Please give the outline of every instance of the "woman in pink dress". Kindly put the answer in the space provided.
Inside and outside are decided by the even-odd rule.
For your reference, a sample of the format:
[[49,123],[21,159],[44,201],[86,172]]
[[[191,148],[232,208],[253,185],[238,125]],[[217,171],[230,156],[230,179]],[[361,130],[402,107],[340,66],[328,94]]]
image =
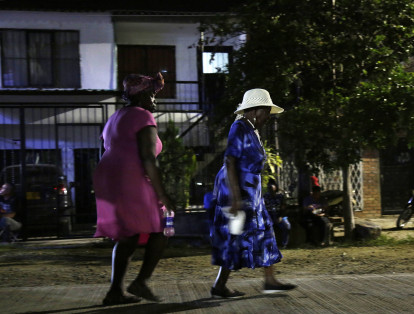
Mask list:
[[[156,158],[162,149],[162,144],[157,134],[157,126],[152,113],[155,108],[154,98],[156,93],[164,87],[164,81],[162,76],[159,72],[155,78],[136,74],[130,74],[123,80],[124,90],[124,99],[128,101],[128,105],[114,113],[109,119],[104,128],[103,135],[105,151],[94,174],[94,185],[97,207],[97,229],[94,237],[105,237],[112,238],[116,243],[113,250],[111,287],[103,301],[104,305],[137,302],[142,298],[154,301],[160,301],[153,294],[146,283],[151,276],[166,246],[167,239],[163,234],[163,210],[171,211],[176,209],[166,193],[162,182],[159,169],[156,163]],[[132,296],[125,296],[123,289],[124,277],[131,257],[136,247],[140,234],[150,234],[145,249],[144,260],[138,276],[130,285],[127,290]]]

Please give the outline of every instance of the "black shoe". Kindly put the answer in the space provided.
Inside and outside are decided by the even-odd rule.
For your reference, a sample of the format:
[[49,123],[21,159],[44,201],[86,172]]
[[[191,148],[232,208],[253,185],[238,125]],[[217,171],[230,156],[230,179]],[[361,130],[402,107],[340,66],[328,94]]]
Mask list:
[[160,302],[162,301],[160,297],[155,296],[152,292],[144,283],[140,283],[136,281],[133,281],[127,289],[128,292],[138,297],[141,297],[147,300],[156,302]]
[[235,290],[232,292],[228,289],[226,288],[222,290],[220,290],[214,287],[212,287],[211,290],[211,296],[214,298],[228,298],[233,299],[240,298],[245,295],[245,293]]
[[277,285],[265,284],[264,286],[263,293],[266,294],[281,292],[285,292],[293,289],[296,288],[296,285],[290,284],[283,284]]
[[137,303],[141,301],[141,298],[139,298],[135,296],[126,296],[122,293],[121,292],[109,291],[103,300],[103,305],[106,306],[124,304],[133,303]]

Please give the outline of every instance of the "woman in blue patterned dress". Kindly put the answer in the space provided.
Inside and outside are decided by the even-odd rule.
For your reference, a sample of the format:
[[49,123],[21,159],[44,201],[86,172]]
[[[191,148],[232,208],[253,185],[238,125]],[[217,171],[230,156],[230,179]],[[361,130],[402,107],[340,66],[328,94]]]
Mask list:
[[[216,177],[213,195],[213,204],[211,215],[211,224],[210,235],[212,242],[212,264],[221,266],[215,283],[211,290],[212,297],[227,298],[233,298],[242,297],[244,293],[227,288],[226,284],[231,271],[246,267],[251,268],[264,267],[264,294],[293,289],[295,285],[283,284],[274,278],[272,265],[280,261],[282,256],[277,246],[271,219],[265,207],[261,192],[261,173],[266,157],[257,129],[263,126],[269,118],[270,114],[281,113],[283,109],[273,104],[268,91],[261,89],[253,89],[246,92],[241,103],[235,113],[238,115],[229,132],[224,164]],[[243,231],[240,235],[231,234],[228,227],[229,215],[235,215],[242,210],[246,216]]]

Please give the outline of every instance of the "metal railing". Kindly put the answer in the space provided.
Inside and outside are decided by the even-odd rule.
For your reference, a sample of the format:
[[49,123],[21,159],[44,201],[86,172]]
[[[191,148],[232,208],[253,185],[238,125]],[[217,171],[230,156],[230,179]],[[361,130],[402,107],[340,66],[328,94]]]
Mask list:
[[[25,234],[31,236],[57,235],[61,237],[86,232],[92,234],[96,218],[96,207],[92,179],[92,175],[102,152],[101,134],[108,117],[125,104],[116,100],[117,92],[106,97],[98,97],[104,101],[78,101],[90,97],[83,92],[76,96],[76,92],[69,93],[54,91],[53,95],[45,95],[44,91],[34,94],[30,101],[22,101],[18,92],[12,90],[9,95],[3,90],[0,96],[0,168],[3,172],[0,182],[10,181],[17,186],[22,218],[24,222]],[[169,121],[173,121],[185,146],[193,149],[198,159],[203,160],[206,153],[212,154],[208,124],[208,118],[205,113],[206,107],[199,99],[199,82],[176,82],[174,99],[158,99],[158,110],[154,113],[160,133],[164,132]],[[197,208],[202,205],[202,197],[203,189],[199,190],[200,184],[204,187],[203,171],[207,171],[202,166],[195,174],[190,187],[190,208]],[[29,180],[31,165],[52,165],[58,170],[56,182],[47,182],[42,179],[42,170],[36,175],[39,180],[33,178]],[[13,165],[19,166],[14,171],[12,177],[6,174],[6,168]],[[65,189],[61,194],[52,195],[60,187]],[[62,198],[70,200],[64,206]],[[22,91],[26,96],[29,91]]]

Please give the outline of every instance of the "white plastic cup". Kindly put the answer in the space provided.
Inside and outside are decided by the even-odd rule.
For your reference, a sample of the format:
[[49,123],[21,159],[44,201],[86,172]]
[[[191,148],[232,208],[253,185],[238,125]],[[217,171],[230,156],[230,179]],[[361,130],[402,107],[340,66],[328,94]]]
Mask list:
[[227,206],[222,208],[222,210],[225,215],[229,220],[229,221],[228,225],[230,234],[235,235],[239,235],[243,233],[246,215],[244,211],[242,210],[238,211],[237,215],[232,215],[229,211],[231,207]]

